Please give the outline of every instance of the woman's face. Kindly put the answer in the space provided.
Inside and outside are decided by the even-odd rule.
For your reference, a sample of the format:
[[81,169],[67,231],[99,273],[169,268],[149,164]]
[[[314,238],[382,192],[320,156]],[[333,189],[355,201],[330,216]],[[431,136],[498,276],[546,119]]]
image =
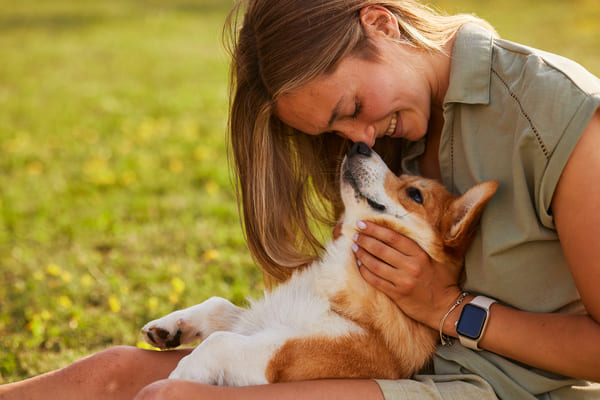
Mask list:
[[399,44],[382,38],[376,43],[380,55],[379,59],[374,61],[351,57],[342,60],[334,72],[318,77],[296,90],[280,98],[276,105],[276,114],[284,123],[309,135],[317,135],[328,132],[333,132],[354,142],[363,142],[370,146],[380,137],[404,138],[415,141],[423,137],[427,131],[435,82],[435,75],[431,63],[427,62],[427,53],[406,45]]

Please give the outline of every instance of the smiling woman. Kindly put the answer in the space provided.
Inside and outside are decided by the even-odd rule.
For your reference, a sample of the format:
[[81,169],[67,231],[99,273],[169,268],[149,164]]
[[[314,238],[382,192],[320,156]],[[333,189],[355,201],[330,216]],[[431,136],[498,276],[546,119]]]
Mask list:
[[[280,280],[318,256],[323,236],[316,228],[332,226],[341,212],[336,180],[338,163],[353,140],[364,140],[386,159],[392,169],[433,177],[457,194],[481,180],[497,179],[501,186],[488,208],[465,260],[464,281],[447,278],[445,266],[431,262],[412,241],[373,223],[359,226],[355,252],[365,281],[385,293],[407,314],[448,336],[459,337],[454,325],[475,327],[473,336],[438,350],[428,374],[409,381],[325,381],[230,389],[208,387],[187,382],[163,381],[147,387],[138,397],[283,398],[311,397],[404,398],[406,392],[433,393],[447,387],[455,398],[574,399],[597,396],[597,389],[585,380],[598,381],[600,299],[597,269],[600,195],[591,182],[600,181],[598,79],[568,60],[498,38],[489,24],[470,15],[444,16],[412,0],[244,0],[229,21],[233,57],[230,125],[232,149],[247,242],[253,256],[268,275]],[[23,0],[0,10],[2,61],[0,65],[0,129],[10,134],[0,135],[2,187],[0,194],[0,298],[0,380],[17,380],[55,368],[113,343],[135,343],[140,321],[215,294],[242,302],[245,295],[261,288],[237,227],[237,210],[225,169],[226,69],[214,35],[226,13],[216,0],[202,0],[193,8],[184,0],[137,2],[41,2]],[[573,2],[440,0],[435,3],[450,10],[476,11],[497,24],[502,36],[573,56],[598,73],[598,1]],[[55,372],[0,389],[6,398],[46,397],[127,398],[168,373],[186,352],[151,352],[119,346],[96,354]],[[41,14],[100,15],[78,24],[24,23]],[[403,192],[418,204],[418,192]],[[205,257],[210,251],[217,248],[219,257]]]

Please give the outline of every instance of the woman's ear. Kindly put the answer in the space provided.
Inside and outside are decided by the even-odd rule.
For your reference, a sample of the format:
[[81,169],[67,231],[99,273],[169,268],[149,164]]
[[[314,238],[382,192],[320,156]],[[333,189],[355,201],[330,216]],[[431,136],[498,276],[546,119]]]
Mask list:
[[390,38],[396,39],[400,37],[400,33],[397,20],[394,14],[384,7],[379,5],[373,5],[362,8],[360,12],[360,18],[363,28],[368,36],[376,37],[374,35],[379,35]]

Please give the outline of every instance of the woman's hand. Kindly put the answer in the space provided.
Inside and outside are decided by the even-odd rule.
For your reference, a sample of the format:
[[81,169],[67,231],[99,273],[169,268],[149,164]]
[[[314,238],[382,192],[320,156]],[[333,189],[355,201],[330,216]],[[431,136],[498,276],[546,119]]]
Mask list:
[[361,232],[354,237],[356,246],[353,247],[358,261],[361,275],[368,283],[388,296],[410,317],[437,330],[442,318],[459,296],[461,291],[458,285],[461,269],[453,265],[444,265],[432,260],[426,252],[410,239],[390,229],[371,222],[361,222],[357,224]]

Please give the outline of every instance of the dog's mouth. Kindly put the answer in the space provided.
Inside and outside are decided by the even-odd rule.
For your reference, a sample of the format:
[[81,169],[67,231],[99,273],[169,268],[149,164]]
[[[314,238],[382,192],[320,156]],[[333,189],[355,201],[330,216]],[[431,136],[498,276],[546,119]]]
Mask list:
[[365,194],[361,191],[360,186],[357,180],[351,171],[346,167],[343,173],[343,181],[351,186],[353,189],[357,198],[361,198],[366,200],[369,206],[376,211],[383,212],[386,210],[386,207]]

